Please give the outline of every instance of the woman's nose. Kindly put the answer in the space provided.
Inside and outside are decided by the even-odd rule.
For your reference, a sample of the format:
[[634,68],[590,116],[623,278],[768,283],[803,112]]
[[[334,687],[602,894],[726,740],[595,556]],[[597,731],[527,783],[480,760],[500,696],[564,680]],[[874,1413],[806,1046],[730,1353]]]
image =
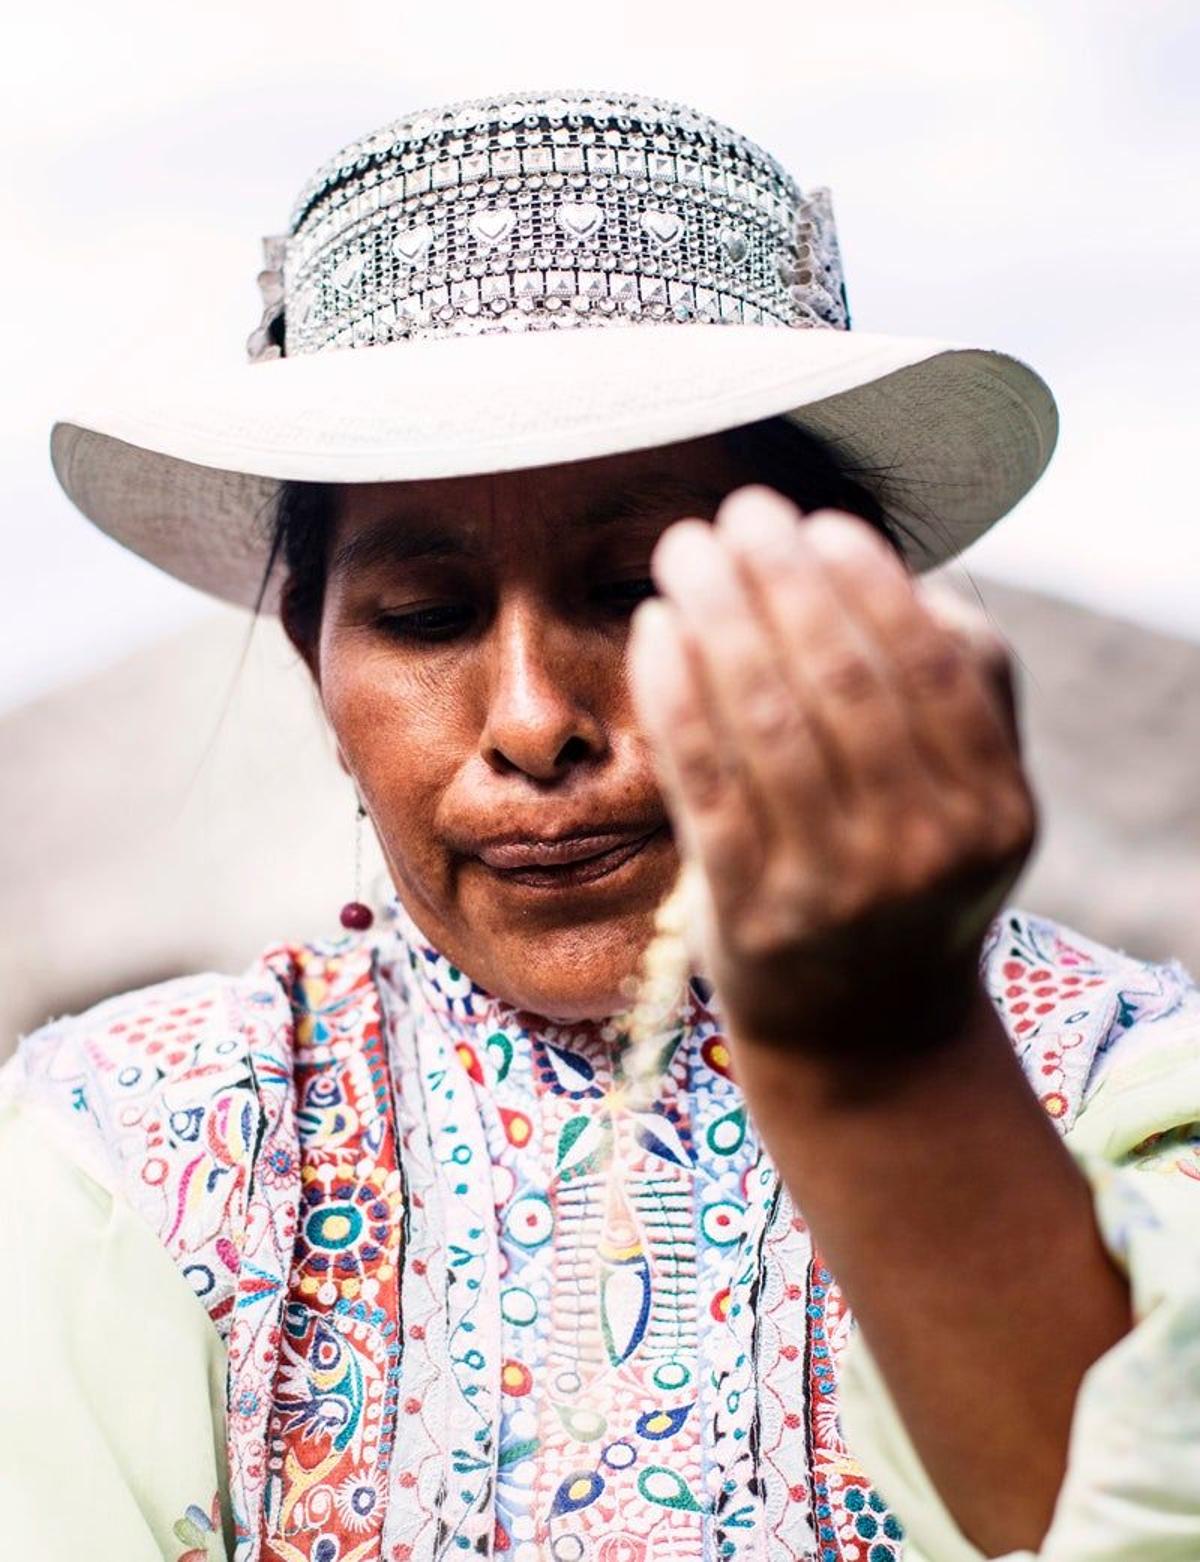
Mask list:
[[605,729],[595,709],[595,647],[583,648],[567,626],[556,623],[534,605],[523,602],[502,608],[497,614],[487,650],[489,660],[486,716],[481,740],[484,757],[498,771],[519,771],[541,782],[557,779],[573,765],[601,756],[606,747]]

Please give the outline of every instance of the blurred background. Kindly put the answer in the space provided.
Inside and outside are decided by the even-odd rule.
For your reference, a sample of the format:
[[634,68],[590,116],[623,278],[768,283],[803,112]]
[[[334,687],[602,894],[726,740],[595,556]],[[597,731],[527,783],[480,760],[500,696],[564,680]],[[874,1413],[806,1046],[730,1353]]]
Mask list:
[[113,0],[100,9],[72,1],[10,17],[0,68],[7,240],[0,253],[6,308],[0,645],[0,1054],[21,1031],[112,991],[186,970],[241,967],[266,940],[329,931],[353,885],[353,804],[302,676],[274,623],[256,627],[120,550],[82,521],[56,488],[46,454],[48,428],[80,382],[140,353],[180,364],[239,356],[259,314],[260,235],[281,231],[305,177],[345,141],[407,111],[449,100],[527,87],[598,86],[680,99],[736,126],[782,159],[802,185],[832,186],[856,327],[999,346],[1035,364],[1057,392],[1063,419],[1059,453],[1037,490],[950,572],[1010,640],[1022,670],[1028,753],[1045,812],[1040,853],[1014,899],[1142,956],[1200,962],[1200,544],[1186,451],[1196,446],[1194,280],[1200,219],[1195,114],[1200,15],[1186,0],[942,0],[643,5],[611,0],[600,6],[465,0],[448,8],[305,0],[183,8]]

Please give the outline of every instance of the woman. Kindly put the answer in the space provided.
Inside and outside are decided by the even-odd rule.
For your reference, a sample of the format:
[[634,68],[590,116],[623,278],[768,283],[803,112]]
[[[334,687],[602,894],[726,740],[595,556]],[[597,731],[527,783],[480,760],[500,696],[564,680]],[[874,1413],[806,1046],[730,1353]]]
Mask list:
[[[1001,355],[849,334],[830,208],[737,134],[679,106],[585,92],[517,95],[409,117],[341,153],[301,195],[287,239],[271,241],[255,367],[189,393],[166,389],[57,425],[58,477],[91,520],[176,574],[232,600],[275,606],[308,668],[397,890],[389,919],[335,943],[271,948],[242,978],[195,977],[126,995],[28,1038],[8,1071],[0,1152],[11,1182],[36,1169],[4,1304],[15,1333],[4,1463],[14,1555],[419,1561],[468,1553],[607,1562],[704,1558],[1190,1557],[1200,1556],[1200,1481],[1186,1443],[1200,1421],[1196,1238],[1199,1003],[1178,965],[1148,966],[1003,906],[1035,831],[1002,652],[979,624],[918,589],[910,573],[965,546],[1036,481],[1054,442],[1054,405],[1035,374]],[[628,985],[683,859],[691,873],[696,966],[660,1035],[660,1074],[648,1103],[625,1090]]]

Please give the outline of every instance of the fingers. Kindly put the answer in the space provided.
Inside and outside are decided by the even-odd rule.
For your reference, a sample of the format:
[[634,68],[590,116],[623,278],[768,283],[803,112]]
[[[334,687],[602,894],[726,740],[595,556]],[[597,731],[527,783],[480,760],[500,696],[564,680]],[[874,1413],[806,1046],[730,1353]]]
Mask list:
[[768,838],[807,836],[814,851],[820,845],[821,827],[835,803],[828,766],[804,703],[798,700],[785,666],[719,535],[705,522],[683,522],[664,534],[651,564],[655,577],[672,605],[695,672],[696,697],[706,712],[712,741],[722,753],[734,757],[743,774],[746,797]]
[[1033,837],[1034,811],[1003,700],[1008,666],[1001,646],[977,620],[922,595],[899,560],[864,522],[828,511],[805,518],[783,497],[759,487],[738,490],[719,508],[716,524],[681,521],[662,534],[651,565],[664,599],[638,610],[631,652],[635,701],[656,752],[684,850],[705,868],[716,903],[755,903],[765,919],[781,894],[802,923],[823,900],[844,910],[882,894],[905,893],[975,864],[1024,856]]
[[631,685],[639,720],[653,747],[668,806],[685,858],[698,863],[705,871],[718,913],[749,895],[761,869],[763,845],[755,814],[745,790],[744,777],[731,752],[714,731],[697,672],[673,609],[661,601],[645,602],[635,614],[629,652]]
[[810,540],[810,522],[783,496],[763,487],[748,487],[730,496],[718,513],[717,528],[737,558],[758,616],[776,647],[794,697],[805,710],[841,798],[851,807],[863,798],[892,810],[909,806],[926,782],[911,750],[904,710],[888,675],[888,664],[852,607],[838,591],[822,550]]
[[[871,778],[862,756],[873,760],[880,749],[895,753],[895,765],[887,782],[906,829],[939,817],[947,838],[984,853],[1027,847],[1033,826],[1033,803],[1020,768],[1007,659],[1002,644],[981,619],[962,604],[949,607],[918,587],[893,551],[864,522],[833,512],[818,512],[793,529],[800,538],[790,544],[791,571],[820,577],[837,608],[856,625],[868,648],[864,657],[876,667],[877,684],[861,679],[863,694],[855,710],[826,693],[823,702],[830,728],[863,787]],[[763,547],[743,551],[764,601],[776,616],[791,609],[789,567],[783,558],[765,565]],[[784,528],[780,528],[779,551],[784,554]],[[854,730],[866,726],[871,737]],[[754,523],[765,537],[764,522]]]
[[811,543],[820,553],[835,590],[868,632],[886,662],[889,677],[898,691],[915,744],[940,780],[974,785],[981,764],[997,763],[1010,757],[1011,744],[1001,713],[983,678],[973,644],[960,632],[952,635],[922,600],[899,560],[867,529],[828,511],[811,517],[805,526]]
[[915,586],[927,610],[981,672],[984,684],[1000,714],[1005,732],[1014,752],[1020,754],[1021,739],[1012,666],[1005,643],[982,614],[954,592],[939,584],[920,581]]

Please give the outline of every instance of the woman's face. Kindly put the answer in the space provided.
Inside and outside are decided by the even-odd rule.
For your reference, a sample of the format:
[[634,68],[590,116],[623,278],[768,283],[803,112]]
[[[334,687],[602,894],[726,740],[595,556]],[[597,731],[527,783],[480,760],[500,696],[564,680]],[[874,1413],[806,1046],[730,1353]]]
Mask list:
[[430,941],[485,988],[529,1010],[561,1018],[602,1017],[624,1006],[620,983],[635,970],[659,903],[676,877],[677,857],[648,749],[636,725],[624,658],[631,612],[650,591],[648,561],[660,532],[683,515],[711,518],[724,495],[744,480],[718,437],[650,450],[499,475],[346,486],[337,492],[322,624],[312,666],[344,762],[374,823],[401,900]]

